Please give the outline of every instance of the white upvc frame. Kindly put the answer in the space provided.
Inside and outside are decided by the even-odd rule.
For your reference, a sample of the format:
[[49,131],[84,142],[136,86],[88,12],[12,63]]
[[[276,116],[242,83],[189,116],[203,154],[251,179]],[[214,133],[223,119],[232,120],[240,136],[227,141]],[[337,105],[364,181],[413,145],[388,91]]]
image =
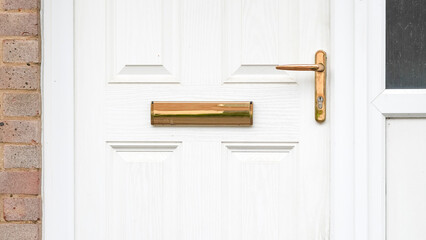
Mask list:
[[[404,117],[402,118],[411,117],[426,117],[426,89],[387,89],[382,92],[373,102],[379,112],[380,112],[386,117],[392,118],[395,117]],[[423,103],[425,104],[418,104]]]
[[42,90],[43,108],[42,121],[43,137],[42,142],[43,146],[42,191],[43,206],[42,235],[43,239],[61,239],[65,240],[74,239],[74,79],[73,56],[74,52],[73,45],[74,32],[73,21],[73,0],[42,0],[41,22],[42,34]]
[[[390,91],[384,92],[384,0],[367,1],[363,0],[331,0],[331,50],[329,54],[330,113],[331,137],[331,222],[330,236],[332,240],[384,240],[385,235],[384,208],[384,144],[385,118],[392,110],[387,103],[380,103],[382,96],[393,95]],[[73,39],[74,35],[73,22],[73,0],[42,0],[43,89],[43,239],[48,240],[61,239],[68,240],[74,239],[74,94]],[[422,112],[421,108],[412,111]],[[384,116],[381,111],[386,112]]]
[[366,141],[368,165],[366,165],[367,175],[367,191],[368,199],[367,203],[368,215],[368,239],[386,240],[386,227],[386,124],[386,118],[401,118],[426,117],[426,89],[386,89],[386,23],[386,0],[376,0],[374,1],[369,1],[366,15],[368,20],[367,29],[367,49],[368,51],[366,60],[367,72],[367,96],[367,110],[366,114],[367,124],[362,130],[368,133]]

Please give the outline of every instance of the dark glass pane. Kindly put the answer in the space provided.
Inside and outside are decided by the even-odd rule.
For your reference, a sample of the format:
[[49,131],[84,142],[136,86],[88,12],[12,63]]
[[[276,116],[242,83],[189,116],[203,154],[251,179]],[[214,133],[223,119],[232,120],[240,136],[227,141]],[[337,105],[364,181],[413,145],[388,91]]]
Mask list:
[[426,0],[387,0],[386,9],[386,88],[391,89],[410,89],[426,88]]

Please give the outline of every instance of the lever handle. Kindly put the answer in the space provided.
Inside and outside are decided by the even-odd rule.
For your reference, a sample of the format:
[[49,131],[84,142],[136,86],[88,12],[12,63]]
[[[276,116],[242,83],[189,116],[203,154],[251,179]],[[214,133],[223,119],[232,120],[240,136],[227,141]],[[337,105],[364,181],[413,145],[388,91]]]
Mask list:
[[283,70],[306,71],[315,71],[315,120],[318,122],[324,122],[326,118],[326,52],[320,50],[315,53],[315,64],[310,65],[308,64],[303,64],[297,65],[299,64],[284,65],[276,66],[276,70]]
[[279,70],[285,70],[304,71],[311,71],[322,72],[325,70],[325,66],[324,65],[320,63],[321,64],[311,64],[313,65],[305,64],[296,64],[284,65],[276,66],[276,69]]

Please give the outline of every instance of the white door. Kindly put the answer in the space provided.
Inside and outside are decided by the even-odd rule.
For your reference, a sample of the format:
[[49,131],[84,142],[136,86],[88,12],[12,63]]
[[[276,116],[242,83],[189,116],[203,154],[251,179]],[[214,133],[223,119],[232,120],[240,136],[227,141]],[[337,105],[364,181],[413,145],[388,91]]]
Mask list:
[[[75,0],[76,160],[75,185],[76,196],[75,215],[76,239],[217,240],[329,239],[329,121],[316,123],[314,113],[314,72],[288,72],[275,70],[275,65],[289,63],[313,63],[316,50],[329,50],[329,0],[128,0]],[[155,127],[150,124],[150,101],[252,101],[254,106],[253,127]]]

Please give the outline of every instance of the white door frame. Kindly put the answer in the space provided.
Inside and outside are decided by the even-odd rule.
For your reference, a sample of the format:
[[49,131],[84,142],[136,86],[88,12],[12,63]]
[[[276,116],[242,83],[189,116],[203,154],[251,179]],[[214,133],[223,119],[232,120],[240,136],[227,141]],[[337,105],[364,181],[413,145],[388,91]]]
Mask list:
[[43,160],[42,173],[43,229],[42,236],[45,240],[61,239],[68,240],[74,239],[74,93],[73,40],[74,36],[73,17],[73,0],[42,0],[41,15],[42,43],[42,100],[43,104],[42,127]]
[[[384,209],[384,119],[397,111],[401,104],[389,105],[381,99],[399,95],[393,91],[384,91],[384,52],[385,0],[368,1],[364,0],[330,0],[331,8],[331,46],[329,54],[329,97],[331,136],[331,192],[330,235],[332,240],[384,240],[385,234]],[[42,0],[42,17],[43,69],[42,73],[43,115],[43,240],[63,239],[68,240],[74,239],[74,69],[73,42],[74,30],[73,25],[74,5],[73,0]],[[409,113],[422,112],[422,109],[411,109]],[[425,94],[421,93],[419,97],[425,100]]]
[[359,139],[364,142],[368,161],[365,166],[367,181],[367,199],[366,203],[368,208],[367,214],[368,226],[368,239],[386,240],[386,126],[386,118],[403,118],[426,117],[426,104],[421,104],[426,102],[426,89],[386,89],[386,21],[386,9],[385,11],[386,0],[369,1],[365,17],[368,21],[366,32],[366,50],[367,55],[365,65],[365,69],[367,69],[367,107],[365,112],[363,113],[366,125],[361,125],[361,130],[367,133],[366,138]]

